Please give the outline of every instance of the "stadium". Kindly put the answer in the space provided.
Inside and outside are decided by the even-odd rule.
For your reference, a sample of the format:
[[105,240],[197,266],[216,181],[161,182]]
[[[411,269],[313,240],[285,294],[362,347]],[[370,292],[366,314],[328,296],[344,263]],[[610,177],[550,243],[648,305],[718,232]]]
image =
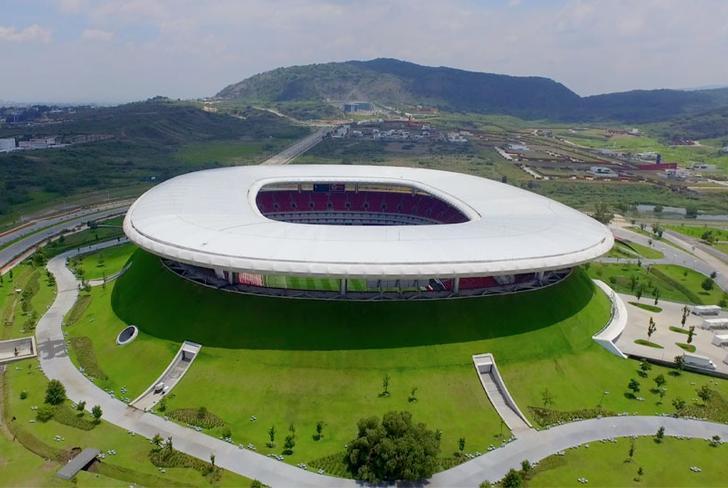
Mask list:
[[606,227],[582,213],[547,198],[505,184],[473,176],[443,171],[395,167],[332,165],[295,165],[236,167],[200,171],[173,178],[144,193],[131,207],[124,221],[124,231],[133,243],[162,259],[168,269],[189,280],[226,291],[288,297],[352,300],[456,298],[520,292],[544,287],[565,279],[574,267],[607,253],[613,244],[612,234]]

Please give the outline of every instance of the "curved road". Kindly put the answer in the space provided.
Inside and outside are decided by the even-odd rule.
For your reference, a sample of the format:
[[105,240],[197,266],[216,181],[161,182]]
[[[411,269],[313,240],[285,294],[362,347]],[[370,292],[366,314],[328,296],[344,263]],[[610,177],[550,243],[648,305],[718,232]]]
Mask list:
[[[225,442],[166,420],[156,415],[135,409],[111,397],[79,372],[69,359],[62,329],[63,318],[77,300],[79,282],[65,265],[66,258],[78,254],[77,249],[55,257],[49,261],[48,268],[57,280],[58,294],[52,306],[39,322],[36,331],[41,367],[48,378],[58,379],[65,385],[68,397],[76,402],[84,400],[90,405],[99,404],[103,411],[105,420],[124,429],[149,438],[158,433],[164,437],[173,436],[176,449],[205,460],[214,452],[219,466],[262,482],[273,487],[290,486],[354,487],[360,485],[354,481],[315,474]],[[728,425],[702,421],[664,417],[625,416],[588,420],[566,424],[542,431],[531,431],[503,447],[433,476],[429,483],[433,486],[477,486],[484,480],[494,481],[503,477],[510,468],[519,468],[524,458],[534,462],[565,449],[589,442],[621,436],[653,435],[661,425],[666,428],[666,434],[708,439],[715,434],[728,439]],[[81,253],[116,245],[116,240],[82,248]]]

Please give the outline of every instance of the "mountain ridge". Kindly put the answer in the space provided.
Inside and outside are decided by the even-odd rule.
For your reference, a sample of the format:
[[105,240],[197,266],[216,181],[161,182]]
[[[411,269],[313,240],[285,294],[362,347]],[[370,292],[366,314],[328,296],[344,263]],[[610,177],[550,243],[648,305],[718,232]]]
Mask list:
[[361,99],[394,106],[428,105],[450,111],[512,115],[528,119],[541,118],[572,120],[616,120],[626,122],[649,122],[661,120],[684,113],[696,113],[728,105],[728,89],[686,90],[661,89],[651,90],[636,90],[581,97],[563,84],[550,78],[539,76],[519,76],[471,71],[441,66],[436,68],[390,58],[378,58],[373,60],[335,62],[284,67],[257,74],[239,82],[228,85],[214,96],[219,99],[274,103],[309,102],[326,102]]

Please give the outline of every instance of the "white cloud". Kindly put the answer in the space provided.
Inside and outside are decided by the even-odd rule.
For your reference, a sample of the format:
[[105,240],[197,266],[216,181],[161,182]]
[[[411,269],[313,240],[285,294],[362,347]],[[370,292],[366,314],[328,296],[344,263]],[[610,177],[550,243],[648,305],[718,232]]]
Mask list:
[[22,29],[18,29],[14,27],[8,27],[0,26],[0,41],[6,41],[22,43],[27,42],[42,42],[46,43],[50,42],[52,36],[50,31],[36,24],[34,24]]
[[[514,9],[506,2],[475,2],[471,0],[369,0],[362,2],[331,0],[216,0],[208,3],[195,0],[58,0],[67,13],[59,17],[64,26],[54,27],[55,42],[43,46],[42,52],[32,45],[17,45],[4,53],[3,97],[17,99],[62,99],[130,100],[161,94],[177,97],[205,96],[257,72],[289,65],[381,57],[393,57],[429,65],[454,67],[478,71],[551,77],[583,95],[640,88],[701,86],[728,83],[728,63],[722,62],[728,49],[728,1],[720,0],[553,0],[549,2],[523,1]],[[74,23],[100,33],[64,35]],[[117,41],[98,47],[98,43],[81,41],[78,37],[99,39],[111,36]],[[0,38],[17,37],[23,32],[8,27],[0,31]]]
[[115,33],[107,31],[98,29],[87,29],[82,32],[81,37],[86,40],[99,41],[109,41],[113,39]]

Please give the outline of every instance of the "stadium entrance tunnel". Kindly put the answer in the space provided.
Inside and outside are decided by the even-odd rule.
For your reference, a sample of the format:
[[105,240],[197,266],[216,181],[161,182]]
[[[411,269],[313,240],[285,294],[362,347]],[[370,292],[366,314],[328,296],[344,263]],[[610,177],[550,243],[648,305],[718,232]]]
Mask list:
[[427,277],[411,279],[335,278],[308,276],[287,276],[237,272],[196,266],[163,259],[162,261],[169,270],[190,281],[209,287],[232,292],[281,297],[296,298],[340,300],[413,300],[476,297],[520,292],[539,289],[560,282],[570,274],[571,269],[494,276],[441,278]]
[[335,183],[328,182],[290,183],[265,184],[256,195],[256,204],[262,215],[269,219],[291,223],[329,225],[367,225],[372,226],[401,225],[435,225],[465,223],[469,220],[465,213],[452,204],[413,186],[359,182]]

